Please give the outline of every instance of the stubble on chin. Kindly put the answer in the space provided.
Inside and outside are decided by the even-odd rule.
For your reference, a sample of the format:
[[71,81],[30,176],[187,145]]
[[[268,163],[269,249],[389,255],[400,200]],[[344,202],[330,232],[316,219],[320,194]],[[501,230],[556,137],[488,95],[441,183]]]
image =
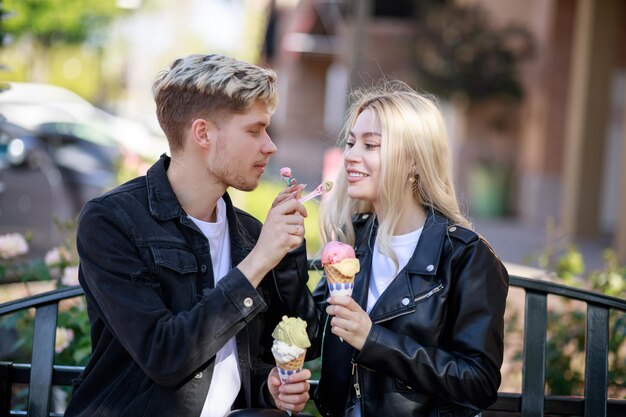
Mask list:
[[231,186],[241,191],[247,192],[252,191],[257,188],[259,181],[260,180],[254,181],[247,180],[243,177],[239,176],[240,177],[236,177],[234,182]]

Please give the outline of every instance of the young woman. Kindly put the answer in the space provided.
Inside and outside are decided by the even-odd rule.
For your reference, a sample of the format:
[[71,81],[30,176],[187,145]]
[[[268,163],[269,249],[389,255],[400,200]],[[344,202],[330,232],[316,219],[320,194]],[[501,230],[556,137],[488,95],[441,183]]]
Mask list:
[[496,400],[503,354],[503,317],[508,286],[507,271],[486,241],[471,230],[470,222],[461,214],[454,192],[447,139],[441,112],[432,99],[417,93],[401,82],[387,82],[384,86],[356,92],[348,115],[344,136],[344,165],[322,210],[322,228],[325,241],[337,240],[353,245],[361,266],[356,278],[352,297],[340,296],[329,298],[324,278],[314,293],[325,323],[322,345],[322,374],[315,402],[324,416],[386,416],[463,417],[474,416]]

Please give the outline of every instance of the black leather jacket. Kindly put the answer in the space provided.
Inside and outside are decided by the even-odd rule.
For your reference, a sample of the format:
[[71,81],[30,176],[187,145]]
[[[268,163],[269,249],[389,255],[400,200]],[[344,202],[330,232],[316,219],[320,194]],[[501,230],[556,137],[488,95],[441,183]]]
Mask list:
[[[446,218],[430,210],[416,249],[409,262],[382,294],[370,314],[373,326],[361,351],[357,351],[330,332],[330,326],[324,311],[328,294],[324,278],[313,295],[322,314],[322,323],[326,323],[322,344],[322,370],[320,384],[315,396],[316,403],[323,416],[342,417],[348,401],[361,401],[362,417],[392,416],[397,417],[463,417],[472,416],[495,402],[501,379],[500,370],[503,357],[503,318],[508,287],[507,271],[485,240],[471,230],[450,224]],[[354,226],[357,235],[356,252],[361,264],[361,270],[356,277],[353,297],[365,310],[371,267],[371,257],[376,231],[374,216],[365,214],[357,216]]]
[[[304,245],[288,254],[274,270],[268,273],[256,290],[238,269],[234,268],[215,285],[208,241],[182,209],[165,175],[170,159],[164,156],[148,171],[147,176],[135,179],[88,203],[81,214],[77,238],[80,261],[79,279],[86,295],[91,328],[93,351],[91,359],[77,385],[65,416],[196,417],[200,415],[212,378],[215,354],[232,337],[236,335],[242,389],[236,402],[237,408],[269,406],[266,378],[274,363],[270,349],[272,342],[271,333],[283,314],[301,317],[307,321],[311,336],[317,332],[314,303],[307,286],[308,272]],[[245,258],[254,246],[260,233],[261,223],[251,216],[235,208],[225,193],[233,267]]]

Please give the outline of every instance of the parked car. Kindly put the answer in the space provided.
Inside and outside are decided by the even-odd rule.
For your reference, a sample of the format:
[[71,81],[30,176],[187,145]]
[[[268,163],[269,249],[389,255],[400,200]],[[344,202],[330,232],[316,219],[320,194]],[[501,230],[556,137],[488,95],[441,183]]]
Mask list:
[[[39,256],[59,242],[59,237],[55,219],[66,220],[76,216],[86,201],[102,193],[116,184],[116,174],[123,152],[133,152],[121,145],[120,138],[116,138],[102,127],[118,119],[65,90],[52,87],[56,100],[48,93],[33,97],[35,91],[29,88],[16,95],[11,82],[11,88],[0,92],[0,233],[19,232],[31,232],[32,238],[30,255]],[[46,85],[41,91],[49,91]],[[48,97],[51,101],[45,102]]]
[[47,123],[66,123],[77,124],[84,127],[89,127],[89,137],[98,141],[95,135],[99,134],[100,138],[107,137],[114,141],[125,151],[150,159],[157,159],[161,153],[168,151],[167,142],[162,132],[153,132],[141,123],[111,114],[93,105],[78,95],[64,88],[47,84],[12,82],[6,82],[4,88],[0,88],[0,113],[20,126],[34,130]]

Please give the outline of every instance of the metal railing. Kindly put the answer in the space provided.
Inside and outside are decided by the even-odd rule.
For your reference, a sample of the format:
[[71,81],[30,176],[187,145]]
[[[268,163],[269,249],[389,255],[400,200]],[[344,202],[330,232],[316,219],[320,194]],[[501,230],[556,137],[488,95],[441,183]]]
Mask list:
[[[522,362],[522,387],[519,393],[499,393],[498,400],[488,410],[510,413],[524,417],[538,417],[546,415],[565,416],[608,417],[626,416],[626,400],[607,399],[608,373],[609,311],[614,310],[626,312],[626,300],[620,299],[551,282],[516,276],[510,276],[510,286],[525,290],[525,320]],[[51,387],[55,385],[66,386],[81,372],[82,367],[59,366],[53,364],[56,326],[59,301],[84,295],[81,287],[69,287],[22,299],[0,305],[0,317],[35,307],[34,335],[31,364],[16,364],[9,362],[0,362],[0,416],[13,416],[26,415],[34,417],[61,416],[50,412]],[[543,394],[546,378],[546,345],[548,316],[547,301],[548,294],[586,302],[587,312],[585,347],[585,381],[584,396],[555,396]],[[12,384],[29,384],[28,412],[10,410]],[[310,270],[320,270],[319,262],[311,262]]]

